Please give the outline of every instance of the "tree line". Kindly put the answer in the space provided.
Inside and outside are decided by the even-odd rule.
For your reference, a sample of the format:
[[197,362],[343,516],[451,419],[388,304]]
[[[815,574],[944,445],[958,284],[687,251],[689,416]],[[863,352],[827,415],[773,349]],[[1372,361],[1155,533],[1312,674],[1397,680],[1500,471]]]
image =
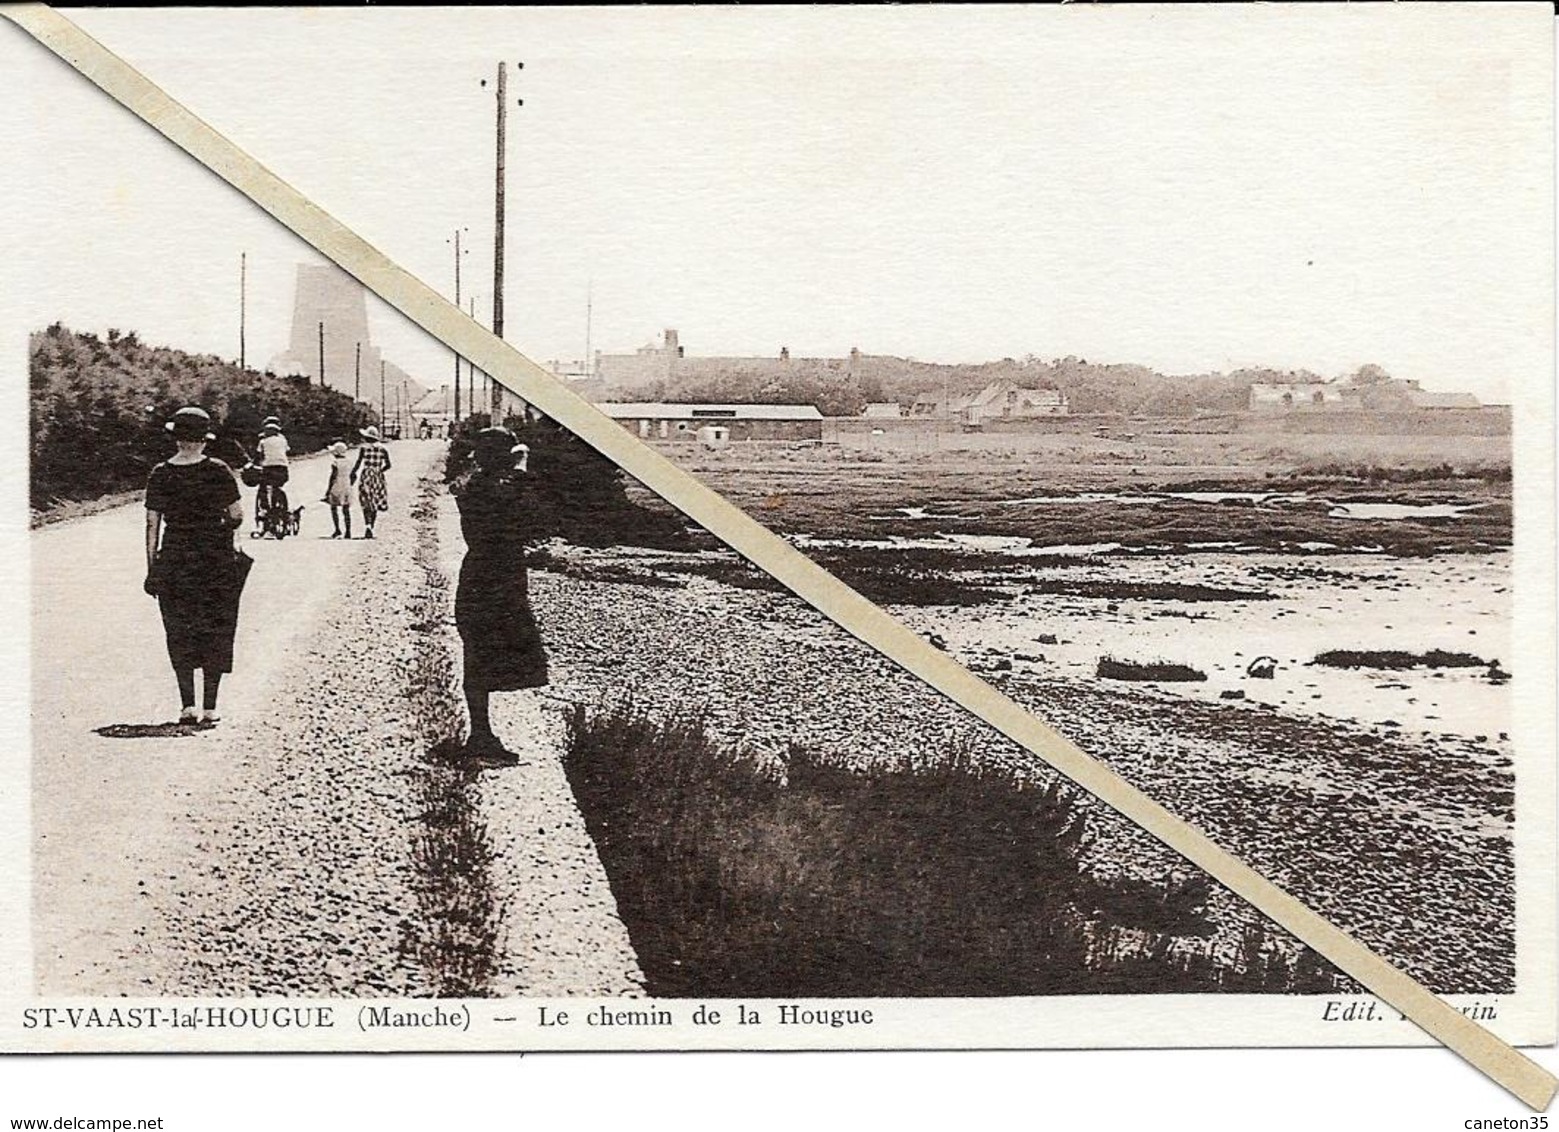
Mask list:
[[[1248,407],[1251,384],[1309,384],[1327,380],[1311,371],[1252,367],[1226,373],[1166,374],[1143,365],[1093,362],[1074,356],[1046,359],[1030,354],[1020,359],[1006,358],[981,363],[945,364],[879,355],[862,355],[847,367],[836,359],[797,359],[783,364],[737,365],[713,374],[706,372],[675,376],[634,392],[634,399],[742,404],[757,403],[813,404],[826,416],[858,416],[870,402],[894,402],[909,408],[922,394],[941,399],[972,395],[995,381],[1008,380],[1022,388],[1062,390],[1067,396],[1072,413],[1175,417],[1242,412]],[[1374,364],[1361,367],[1351,378],[1362,384],[1389,382],[1389,374]]]

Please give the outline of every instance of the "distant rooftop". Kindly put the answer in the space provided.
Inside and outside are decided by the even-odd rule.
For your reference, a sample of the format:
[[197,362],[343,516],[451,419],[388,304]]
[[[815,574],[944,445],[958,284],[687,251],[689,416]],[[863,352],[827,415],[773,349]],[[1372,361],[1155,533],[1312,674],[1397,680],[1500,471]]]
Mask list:
[[723,404],[636,402],[604,402],[596,406],[613,419],[656,419],[693,420],[701,418],[763,420],[822,420],[822,413],[812,404]]

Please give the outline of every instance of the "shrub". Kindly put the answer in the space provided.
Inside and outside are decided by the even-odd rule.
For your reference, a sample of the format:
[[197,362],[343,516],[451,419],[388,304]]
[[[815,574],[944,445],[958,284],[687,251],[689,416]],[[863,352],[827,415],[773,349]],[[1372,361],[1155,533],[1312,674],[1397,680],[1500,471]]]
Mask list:
[[73,332],[57,323],[29,338],[30,496],[33,510],[44,511],[63,501],[84,501],[144,486],[149,470],[174,451],[163,425],[180,406],[199,405],[212,414],[218,439],[207,450],[228,463],[241,463],[252,448],[265,415],[281,416],[293,452],[306,453],[325,447],[335,436],[350,435],[376,419],[372,411],[344,394],[300,380],[244,370],[217,357],[146,345],[133,333],[109,332],[105,341],[90,333]]
[[[530,450],[528,466],[533,485],[531,522],[538,541],[556,537],[581,546],[635,545],[663,549],[686,549],[689,541],[684,518],[670,507],[652,508],[633,501],[627,493],[627,475],[615,464],[561,426],[549,420],[512,417],[504,422]],[[491,420],[486,414],[474,414],[460,422],[446,456],[444,482],[451,483],[472,468],[472,440]]]

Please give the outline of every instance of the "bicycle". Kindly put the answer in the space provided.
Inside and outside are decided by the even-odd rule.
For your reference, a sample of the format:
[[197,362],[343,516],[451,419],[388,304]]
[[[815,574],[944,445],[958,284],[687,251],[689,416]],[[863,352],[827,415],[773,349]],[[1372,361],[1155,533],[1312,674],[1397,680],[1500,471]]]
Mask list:
[[257,487],[255,506],[256,529],[251,532],[250,538],[274,537],[279,540],[284,539],[290,532],[288,498],[282,486],[281,478],[267,473],[272,471],[252,464],[245,468],[242,477],[245,483]]

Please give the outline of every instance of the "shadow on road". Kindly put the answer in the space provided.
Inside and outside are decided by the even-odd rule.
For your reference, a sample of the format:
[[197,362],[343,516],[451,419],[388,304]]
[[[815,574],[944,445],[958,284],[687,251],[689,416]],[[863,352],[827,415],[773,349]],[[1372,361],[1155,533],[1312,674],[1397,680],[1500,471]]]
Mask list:
[[106,738],[122,739],[176,738],[196,735],[210,728],[201,725],[175,722],[160,723],[114,724],[94,729],[94,733]]

